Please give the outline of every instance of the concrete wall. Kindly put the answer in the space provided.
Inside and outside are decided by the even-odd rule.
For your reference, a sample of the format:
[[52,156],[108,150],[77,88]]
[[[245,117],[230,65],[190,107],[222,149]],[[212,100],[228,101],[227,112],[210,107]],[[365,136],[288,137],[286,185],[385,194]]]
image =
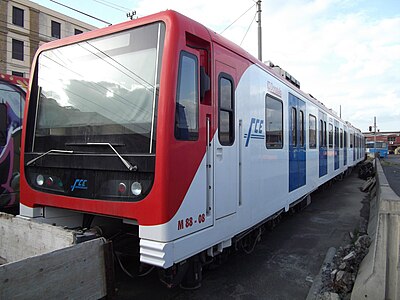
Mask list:
[[351,299],[400,299],[399,255],[400,237],[400,198],[393,192],[388,183],[379,160],[376,160],[376,180],[377,178],[376,190],[372,192],[373,197],[371,201],[370,216],[368,233],[372,240],[369,252],[361,263],[353,290]]
[[0,299],[99,299],[108,295],[113,296],[113,280],[111,246],[102,238],[97,238],[74,245],[76,232],[48,224],[40,223],[19,217],[15,217],[11,215],[0,213]]

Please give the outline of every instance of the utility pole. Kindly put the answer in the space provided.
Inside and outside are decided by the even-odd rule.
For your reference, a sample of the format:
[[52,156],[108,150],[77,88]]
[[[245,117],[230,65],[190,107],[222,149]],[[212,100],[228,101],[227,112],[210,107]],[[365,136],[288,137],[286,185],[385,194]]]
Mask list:
[[256,2],[257,8],[257,14],[258,32],[258,58],[261,62],[262,60],[262,35],[261,18],[261,0],[259,0]]

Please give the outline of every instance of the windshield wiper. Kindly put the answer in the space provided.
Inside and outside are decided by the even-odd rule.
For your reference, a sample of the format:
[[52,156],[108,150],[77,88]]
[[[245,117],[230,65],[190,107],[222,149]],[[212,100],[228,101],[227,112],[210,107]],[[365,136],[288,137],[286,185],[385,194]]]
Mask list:
[[106,146],[110,147],[113,151],[118,157],[121,161],[127,168],[130,171],[137,171],[137,166],[132,166],[128,161],[123,158],[113,146],[113,145],[109,143],[97,142],[90,142],[86,143],[69,143],[65,145],[72,146]]
[[26,166],[28,166],[30,165],[39,159],[49,154],[50,153],[66,153],[71,154],[74,152],[71,150],[64,150],[52,149],[34,158],[26,163]]

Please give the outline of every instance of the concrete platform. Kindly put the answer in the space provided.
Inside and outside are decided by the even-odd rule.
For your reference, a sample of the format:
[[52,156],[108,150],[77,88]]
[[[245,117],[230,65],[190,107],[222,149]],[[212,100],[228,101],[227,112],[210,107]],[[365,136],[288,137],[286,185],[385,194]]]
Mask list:
[[399,257],[400,235],[400,197],[396,195],[390,186],[385,175],[379,159],[376,164],[376,177],[377,181],[375,197],[371,200],[370,221],[369,219],[368,233],[372,240],[369,252],[362,262],[358,274],[353,290],[351,300],[364,299],[400,299]]

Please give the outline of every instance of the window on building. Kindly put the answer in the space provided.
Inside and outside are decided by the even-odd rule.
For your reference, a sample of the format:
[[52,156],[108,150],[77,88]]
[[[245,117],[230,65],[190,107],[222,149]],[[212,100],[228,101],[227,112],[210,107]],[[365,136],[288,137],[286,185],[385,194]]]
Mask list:
[[12,70],[12,75],[15,76],[24,77],[24,73],[23,72],[13,71]]
[[12,15],[12,23],[15,25],[19,26],[24,27],[24,10],[17,7],[13,6]]
[[58,39],[61,38],[61,25],[60,23],[55,21],[51,21],[51,36]]
[[175,125],[175,137],[179,140],[198,140],[198,111],[199,107],[198,100],[198,60],[195,55],[182,51],[180,57],[179,70],[176,102]]
[[266,99],[265,121],[266,123],[266,147],[270,149],[279,149],[283,148],[283,102],[274,98],[267,94]]
[[314,115],[310,114],[309,117],[309,148],[314,149],[316,148],[316,118]]
[[6,145],[7,141],[7,108],[6,104],[2,103],[0,103],[0,146],[2,146]]
[[74,29],[74,34],[77,35],[83,33],[83,31],[79,29]]
[[332,148],[333,146],[333,126],[330,122],[329,124],[329,148]]
[[12,39],[12,58],[15,59],[23,61],[24,59],[24,43],[25,42],[21,41],[15,39]]
[[219,136],[219,141],[221,145],[229,146],[233,144],[235,136],[234,135],[234,90],[233,81],[232,77],[226,74],[221,74],[219,80],[219,124],[218,128]]

